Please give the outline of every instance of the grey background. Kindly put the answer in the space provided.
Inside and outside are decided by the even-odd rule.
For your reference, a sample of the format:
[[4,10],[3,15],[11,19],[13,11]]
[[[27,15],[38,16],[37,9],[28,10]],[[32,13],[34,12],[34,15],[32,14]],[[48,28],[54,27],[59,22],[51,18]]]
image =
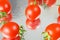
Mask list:
[[[57,0],[56,4],[55,4],[50,8],[48,8],[44,10],[42,6],[40,6],[41,10],[41,13],[40,18],[41,22],[39,26],[38,25],[39,28],[35,30],[31,30],[27,28],[25,23],[26,19],[25,13],[25,9],[27,5],[27,0],[10,0],[12,7],[12,13],[13,17],[12,21],[13,21],[19,24],[20,26],[22,24],[27,31],[24,35],[25,40],[43,40],[41,33],[45,30],[46,26],[52,23],[56,23],[57,21],[58,14],[57,9],[58,6],[55,5],[60,4],[60,0]],[[0,40],[1,40],[2,36],[0,32]]]

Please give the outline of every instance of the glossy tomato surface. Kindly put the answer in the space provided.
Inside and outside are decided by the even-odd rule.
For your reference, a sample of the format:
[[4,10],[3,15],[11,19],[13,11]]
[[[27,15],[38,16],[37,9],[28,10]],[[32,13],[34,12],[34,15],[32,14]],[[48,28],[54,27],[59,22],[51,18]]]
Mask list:
[[20,36],[18,36],[12,39],[6,38],[3,37],[2,40],[20,40]]
[[18,36],[19,30],[19,25],[17,23],[13,22],[9,22],[5,24],[4,24],[1,29],[1,34],[2,32],[3,37],[13,39],[11,38],[16,38],[14,37]]
[[25,11],[25,14],[27,18],[31,20],[35,20],[41,13],[41,10],[39,6],[37,5],[31,5],[27,6],[27,7]]
[[40,27],[37,26],[40,24],[40,19],[39,18],[37,19],[33,21],[32,21],[28,19],[26,21],[26,25],[29,29],[34,30]]
[[45,31],[48,32],[49,36],[50,34],[51,40],[56,40],[60,38],[60,24],[56,23],[52,23],[54,24],[51,24],[47,26]]
[[0,12],[6,12],[8,15],[11,11],[11,5],[9,1],[7,0],[0,0]]

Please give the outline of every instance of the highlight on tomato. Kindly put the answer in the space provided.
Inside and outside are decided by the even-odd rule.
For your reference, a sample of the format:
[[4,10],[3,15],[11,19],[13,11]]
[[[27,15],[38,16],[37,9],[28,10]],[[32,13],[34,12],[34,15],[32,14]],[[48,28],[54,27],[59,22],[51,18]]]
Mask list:
[[19,35],[18,37],[17,35],[17,37],[12,39],[3,37],[2,40],[21,40]]
[[26,25],[29,29],[34,30],[40,27],[38,27],[40,24],[40,19],[39,18],[37,19],[33,21],[32,21],[28,19],[26,21]]

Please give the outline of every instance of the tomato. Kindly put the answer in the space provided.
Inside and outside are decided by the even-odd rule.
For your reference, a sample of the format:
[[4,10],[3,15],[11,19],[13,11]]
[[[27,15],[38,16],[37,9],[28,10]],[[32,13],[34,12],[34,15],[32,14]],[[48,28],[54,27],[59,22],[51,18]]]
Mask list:
[[60,16],[60,6],[58,6],[58,12]]
[[56,40],[60,38],[60,24],[56,23],[53,23],[53,24],[48,25],[45,30],[45,33],[46,31],[49,35],[51,40]]
[[39,18],[37,19],[33,21],[32,21],[28,19],[26,21],[26,26],[30,29],[34,30],[39,27],[38,26],[40,23],[40,19]]
[[44,4],[45,4],[49,7],[50,7],[57,2],[55,1],[57,0],[43,0]]
[[60,25],[60,16],[58,16],[57,21]]
[[7,21],[11,21],[12,19],[12,14],[11,13],[7,15],[6,20]]
[[26,8],[25,13],[26,17],[30,20],[34,20],[40,15],[41,11],[40,7],[37,5],[30,5]]
[[3,39],[1,40],[20,40],[20,36],[17,37],[12,39],[11,39],[3,37]]
[[0,0],[0,12],[6,12],[8,15],[11,11],[11,6],[9,1],[5,0]]
[[1,23],[5,24],[3,22],[7,23],[8,22],[12,20],[12,14],[10,13],[11,14],[7,14],[7,15],[2,17],[1,19],[0,17],[0,23]]
[[19,30],[19,25],[17,23],[13,22],[9,22],[5,24],[1,27],[1,32],[3,36],[3,37],[13,39],[11,38],[16,38],[14,37],[18,36]]
[[[34,4],[35,0],[28,0],[28,5]],[[36,0],[36,3],[40,5],[42,5],[42,0]]]

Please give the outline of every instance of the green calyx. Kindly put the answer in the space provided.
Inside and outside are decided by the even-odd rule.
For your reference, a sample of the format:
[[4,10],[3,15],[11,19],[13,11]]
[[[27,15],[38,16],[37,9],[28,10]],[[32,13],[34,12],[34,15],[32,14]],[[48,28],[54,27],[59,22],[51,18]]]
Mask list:
[[7,16],[7,13],[5,12],[0,12],[0,18]]
[[24,32],[25,34],[26,30],[24,30],[23,26],[20,26],[19,35],[20,33],[21,40],[25,40],[24,37]]
[[47,40],[45,39],[50,40],[50,36],[47,32],[43,32],[42,35],[43,35],[43,39],[45,40]]

